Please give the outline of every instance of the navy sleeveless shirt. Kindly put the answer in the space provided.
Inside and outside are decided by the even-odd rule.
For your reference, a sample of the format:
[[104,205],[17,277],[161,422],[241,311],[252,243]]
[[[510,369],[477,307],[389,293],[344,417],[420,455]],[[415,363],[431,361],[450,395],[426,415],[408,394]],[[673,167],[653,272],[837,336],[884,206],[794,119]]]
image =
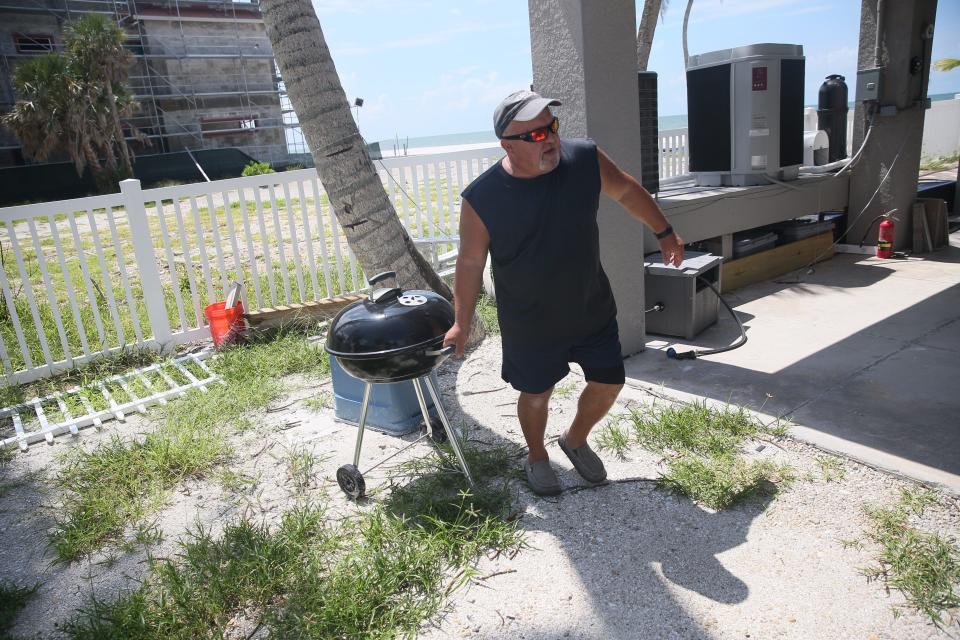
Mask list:
[[534,347],[555,346],[588,337],[604,329],[617,312],[609,282],[600,262],[597,215],[601,185],[597,149],[593,140],[562,139],[560,147],[560,160],[557,168],[547,174],[532,178],[516,178],[507,173],[500,162],[490,167],[461,193],[479,216],[490,236],[490,253],[503,346]]

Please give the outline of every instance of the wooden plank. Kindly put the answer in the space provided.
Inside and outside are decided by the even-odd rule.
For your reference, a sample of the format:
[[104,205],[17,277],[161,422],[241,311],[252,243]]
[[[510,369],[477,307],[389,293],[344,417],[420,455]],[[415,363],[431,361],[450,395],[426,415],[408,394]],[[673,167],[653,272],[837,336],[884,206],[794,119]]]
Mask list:
[[922,216],[926,224],[930,239],[929,247],[935,250],[949,245],[949,217],[946,200],[936,198],[918,198],[916,202],[922,205]]
[[322,300],[306,302],[261,309],[243,315],[251,329],[263,330],[299,324],[307,324],[331,318],[343,308],[367,296],[361,295],[346,295]]
[[727,292],[751,284],[768,280],[786,273],[832,257],[834,253],[832,230],[830,231],[752,255],[723,263],[721,270],[722,291]]

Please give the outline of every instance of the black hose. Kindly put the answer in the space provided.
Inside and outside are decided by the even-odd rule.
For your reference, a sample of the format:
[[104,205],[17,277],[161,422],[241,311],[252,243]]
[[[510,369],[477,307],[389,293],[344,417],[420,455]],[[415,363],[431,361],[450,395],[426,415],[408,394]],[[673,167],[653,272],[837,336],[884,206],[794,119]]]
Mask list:
[[701,356],[717,354],[733,350],[742,346],[747,343],[747,337],[743,326],[739,318],[735,312],[712,283],[701,275],[696,278],[701,281],[709,287],[717,296],[719,300],[726,308],[737,323],[741,334],[739,340],[733,344],[725,347],[705,350],[698,350],[694,349],[683,352],[677,352],[672,346],[667,350],[666,354],[669,359],[685,360],[689,359],[691,360]]
[[882,214],[877,216],[871,221],[863,235],[860,240],[858,247],[862,248],[865,241],[870,232],[877,221],[883,219],[887,214]]

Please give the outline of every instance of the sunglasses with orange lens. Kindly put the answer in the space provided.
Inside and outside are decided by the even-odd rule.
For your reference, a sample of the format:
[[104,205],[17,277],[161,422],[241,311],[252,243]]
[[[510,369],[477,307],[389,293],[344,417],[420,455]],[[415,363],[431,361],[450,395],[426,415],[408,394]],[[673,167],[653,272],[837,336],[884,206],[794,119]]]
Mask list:
[[548,125],[520,134],[506,136],[502,136],[501,139],[506,140],[518,140],[526,142],[541,142],[547,139],[548,135],[552,133],[556,134],[559,129],[559,119],[555,116]]

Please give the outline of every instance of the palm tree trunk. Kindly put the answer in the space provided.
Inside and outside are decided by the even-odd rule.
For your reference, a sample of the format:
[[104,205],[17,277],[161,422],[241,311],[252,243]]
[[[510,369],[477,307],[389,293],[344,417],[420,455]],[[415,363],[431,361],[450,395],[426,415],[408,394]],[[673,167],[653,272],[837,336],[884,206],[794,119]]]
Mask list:
[[269,39],[289,96],[312,154],[319,175],[350,246],[368,277],[383,271],[396,271],[399,285],[406,288],[429,288],[448,298],[452,297],[450,290],[416,248],[401,223],[382,185],[354,121],[317,16],[309,0],[261,0],[261,10]]
[[[87,166],[89,166],[92,174],[96,177],[103,173],[103,168],[92,145],[89,140],[84,140],[80,142],[81,150],[86,161]],[[78,173],[82,173],[82,168]]]
[[692,6],[694,0],[688,0],[684,15],[682,29],[682,45],[684,64],[685,69],[688,62],[687,32],[689,16]]
[[658,19],[661,13],[661,0],[645,0],[643,6],[640,23],[637,36],[637,55],[638,71],[646,71],[648,63]]
[[108,78],[106,82],[106,91],[110,106],[112,119],[112,124],[116,138],[117,144],[120,148],[123,165],[127,177],[132,177],[133,173],[131,155],[122,130],[121,121],[111,83],[109,79],[110,75],[108,72]]

